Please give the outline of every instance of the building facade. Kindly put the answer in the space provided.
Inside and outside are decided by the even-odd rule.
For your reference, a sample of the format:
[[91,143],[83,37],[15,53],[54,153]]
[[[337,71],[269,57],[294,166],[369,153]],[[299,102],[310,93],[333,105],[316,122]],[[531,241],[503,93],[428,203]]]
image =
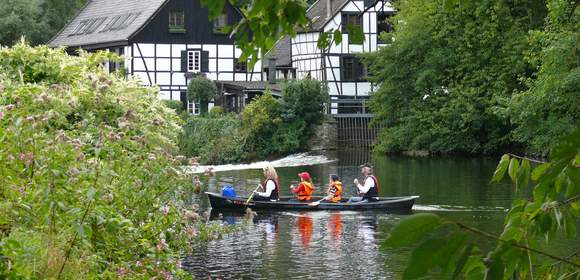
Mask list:
[[[354,104],[365,101],[374,86],[365,80],[365,69],[355,54],[374,51],[382,45],[377,36],[380,32],[388,31],[389,26],[382,23],[393,14],[393,8],[385,1],[318,0],[307,11],[312,23],[307,30],[301,30],[295,38],[282,38],[268,54],[268,61],[264,66],[260,60],[250,69],[247,62],[240,60],[241,52],[229,35],[223,32],[223,27],[239,22],[243,16],[240,10],[227,4],[222,15],[215,20],[209,21],[207,8],[202,7],[199,0],[91,0],[66,27],[49,42],[49,46],[58,47],[65,46],[72,50],[80,48],[87,50],[109,50],[125,56],[125,62],[107,65],[111,71],[122,69],[128,74],[140,78],[143,84],[160,87],[161,99],[182,101],[191,113],[198,113],[197,105],[186,102],[186,92],[188,81],[195,75],[201,74],[218,82],[223,98],[219,103],[238,112],[249,99],[267,89],[280,93],[279,85],[275,85],[275,80],[311,78],[327,82],[332,100],[331,113],[355,113],[361,110],[337,106],[339,100],[352,100]],[[316,48],[321,31],[341,30],[343,37],[341,44],[335,45],[325,52]],[[364,34],[364,40],[356,43],[349,37],[347,26],[361,29]]]

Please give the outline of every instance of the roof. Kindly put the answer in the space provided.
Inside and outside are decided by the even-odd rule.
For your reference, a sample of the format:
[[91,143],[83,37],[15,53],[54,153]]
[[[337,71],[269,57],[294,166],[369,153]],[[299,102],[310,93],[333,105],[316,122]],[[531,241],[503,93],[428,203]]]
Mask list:
[[328,0],[318,0],[311,5],[307,11],[307,15],[311,22],[308,30],[301,30],[304,31],[320,31],[350,0],[330,0],[331,4],[331,13],[332,17],[327,18],[327,9],[326,5]]
[[278,41],[275,45],[272,51],[267,54],[272,55],[276,58],[276,66],[278,67],[291,66],[292,64],[291,40],[290,36],[285,36]]
[[78,46],[115,44],[121,42],[125,42],[134,34],[142,28],[148,21],[168,0],[90,0],[81,10],[72,21],[67,24],[57,35],[50,40],[49,45],[53,47],[65,46],[74,47]]
[[251,91],[262,91],[268,89],[270,89],[273,93],[280,92],[281,92],[281,89],[280,84],[276,83],[277,84],[272,84],[267,81],[219,81],[225,86],[227,86],[239,89]]

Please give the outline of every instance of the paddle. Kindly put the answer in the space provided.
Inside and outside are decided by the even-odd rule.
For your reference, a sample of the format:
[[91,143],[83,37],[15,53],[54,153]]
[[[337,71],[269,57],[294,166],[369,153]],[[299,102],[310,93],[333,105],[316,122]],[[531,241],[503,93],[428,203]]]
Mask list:
[[325,200],[325,198],[322,198],[322,199],[308,204],[309,206],[314,207],[318,206],[321,202]]
[[247,205],[252,199],[255,193],[258,189],[259,187],[260,189],[261,185],[258,185],[254,191],[252,193],[247,200],[245,204]]

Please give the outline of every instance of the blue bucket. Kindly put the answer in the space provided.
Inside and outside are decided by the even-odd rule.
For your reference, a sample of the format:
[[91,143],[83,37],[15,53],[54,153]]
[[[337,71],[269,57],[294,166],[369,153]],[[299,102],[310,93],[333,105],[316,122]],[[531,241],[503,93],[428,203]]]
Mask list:
[[222,196],[231,198],[235,198],[236,196],[236,192],[234,187],[230,185],[227,185],[222,188]]

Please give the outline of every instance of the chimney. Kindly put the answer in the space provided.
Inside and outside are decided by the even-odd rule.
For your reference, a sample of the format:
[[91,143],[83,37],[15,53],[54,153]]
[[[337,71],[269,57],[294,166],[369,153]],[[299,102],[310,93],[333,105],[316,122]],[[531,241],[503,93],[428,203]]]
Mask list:
[[333,13],[332,12],[332,0],[326,0],[326,13],[327,11],[326,19],[330,19],[331,18]]
[[276,59],[274,55],[270,55],[268,58],[268,80],[270,84],[275,84],[276,82]]

